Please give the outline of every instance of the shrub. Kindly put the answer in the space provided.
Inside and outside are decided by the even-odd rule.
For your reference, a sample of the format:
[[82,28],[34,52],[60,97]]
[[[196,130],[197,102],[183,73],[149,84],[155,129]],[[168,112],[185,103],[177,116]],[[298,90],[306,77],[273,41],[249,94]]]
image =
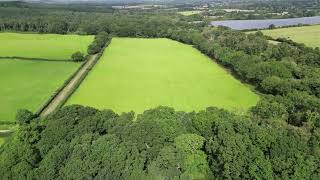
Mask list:
[[84,54],[78,51],[79,52],[74,53],[71,57],[72,61],[76,62],[80,62],[85,60]]
[[18,111],[16,117],[16,121],[17,121],[19,125],[29,124],[31,120],[35,118],[36,116],[31,112],[27,110],[23,109],[19,110]]

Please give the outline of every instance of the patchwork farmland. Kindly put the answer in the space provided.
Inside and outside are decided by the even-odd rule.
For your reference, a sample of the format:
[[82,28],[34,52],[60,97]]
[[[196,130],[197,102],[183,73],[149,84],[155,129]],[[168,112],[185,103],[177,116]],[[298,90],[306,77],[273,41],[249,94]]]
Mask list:
[[[41,179],[157,179],[162,180],[181,179],[200,180],[225,179],[320,179],[320,50],[310,43],[318,41],[319,32],[305,30],[299,34],[299,28],[286,28],[287,31],[294,31],[302,40],[306,40],[306,45],[285,39],[272,38],[261,33],[254,33],[260,28],[276,29],[283,25],[320,23],[320,8],[312,1],[294,2],[280,0],[276,2],[237,1],[181,0],[144,0],[142,5],[136,0],[105,3],[90,2],[64,3],[60,0],[39,1],[0,1],[0,180]],[[233,28],[211,26],[211,20],[223,21],[223,25],[231,24]],[[293,39],[291,33],[284,37]]]
[[230,110],[241,111],[246,110],[250,107],[255,105],[258,100],[258,96],[249,90],[250,89],[234,78],[230,74],[204,55],[192,47],[178,42],[167,39],[146,39],[124,38],[113,38],[111,45],[106,49],[104,54],[98,63],[68,102],[67,104],[80,104],[95,107],[101,109],[112,109],[118,112],[127,112],[132,110],[138,113],[142,113],[146,109],[155,107],[161,105],[173,107],[178,110],[191,111],[195,110],[198,111],[210,106],[214,106]]
[[5,137],[10,134],[14,123],[16,114],[19,109],[27,109],[35,112],[54,94],[56,90],[60,88],[67,79],[80,67],[81,63],[71,62],[71,55],[78,51],[87,54],[87,48],[92,43],[94,36],[65,35],[47,34],[31,34],[9,33],[0,33],[0,81],[1,85],[0,92],[0,131],[0,144],[3,142]]

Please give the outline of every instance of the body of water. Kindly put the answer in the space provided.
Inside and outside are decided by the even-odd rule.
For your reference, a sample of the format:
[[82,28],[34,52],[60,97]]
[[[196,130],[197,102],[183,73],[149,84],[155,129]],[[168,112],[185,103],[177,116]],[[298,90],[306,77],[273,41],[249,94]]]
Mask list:
[[237,30],[257,29],[263,29],[267,28],[272,24],[273,24],[278,27],[285,26],[289,26],[301,24],[307,25],[305,24],[320,24],[320,16],[315,16],[313,17],[291,18],[289,19],[274,19],[254,20],[233,20],[217,21],[213,21],[212,20],[211,25],[216,26],[225,26]]

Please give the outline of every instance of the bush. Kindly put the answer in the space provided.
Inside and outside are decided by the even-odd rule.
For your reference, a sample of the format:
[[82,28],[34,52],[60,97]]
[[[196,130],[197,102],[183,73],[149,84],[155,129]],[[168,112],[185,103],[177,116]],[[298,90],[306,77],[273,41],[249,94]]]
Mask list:
[[111,37],[108,33],[104,32],[101,32],[97,35],[96,36],[94,41],[90,46],[89,44],[88,50],[88,54],[92,55],[100,52],[109,41],[110,43]]
[[286,118],[288,115],[286,108],[284,105],[277,102],[269,102],[262,100],[256,106],[251,109],[251,112],[260,117],[266,119],[274,119],[272,118],[279,119],[286,119]]
[[84,54],[78,51],[79,52],[74,53],[71,57],[72,61],[77,62],[81,62],[85,60]]
[[36,116],[31,112],[27,110],[23,109],[19,110],[18,111],[16,117],[16,121],[17,121],[19,125],[29,124],[31,120],[35,118]]

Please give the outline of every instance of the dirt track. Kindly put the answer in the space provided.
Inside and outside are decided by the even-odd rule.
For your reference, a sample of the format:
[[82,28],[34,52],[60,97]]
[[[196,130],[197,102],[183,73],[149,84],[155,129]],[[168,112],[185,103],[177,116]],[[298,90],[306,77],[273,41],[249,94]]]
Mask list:
[[46,116],[56,110],[62,102],[68,98],[68,96],[71,92],[75,86],[77,86],[79,80],[81,80],[86,74],[86,70],[92,68],[92,67],[94,64],[97,54],[96,55],[92,55],[86,63],[71,80],[56,96],[50,103],[40,114],[41,117]]

